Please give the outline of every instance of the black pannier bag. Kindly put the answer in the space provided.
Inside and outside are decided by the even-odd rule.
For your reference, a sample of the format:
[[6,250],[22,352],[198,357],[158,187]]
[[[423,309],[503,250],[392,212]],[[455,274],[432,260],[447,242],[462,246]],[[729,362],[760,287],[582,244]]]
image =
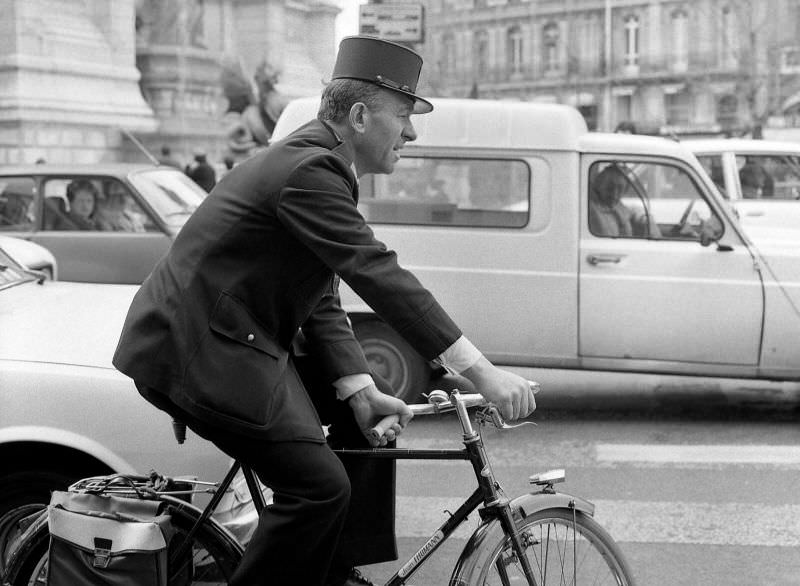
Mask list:
[[56,491],[52,495],[48,510],[50,541],[48,553],[48,586],[168,586],[168,548],[174,532],[169,515],[164,513],[165,503],[161,501],[77,492]]

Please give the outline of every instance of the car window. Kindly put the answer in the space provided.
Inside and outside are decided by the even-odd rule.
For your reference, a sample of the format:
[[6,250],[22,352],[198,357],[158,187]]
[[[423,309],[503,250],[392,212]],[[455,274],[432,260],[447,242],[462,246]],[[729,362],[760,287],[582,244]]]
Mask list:
[[86,177],[48,177],[41,183],[44,197],[43,208],[43,229],[47,231],[61,231],[68,230],[136,232],[159,231],[158,227],[137,202],[131,190],[118,179],[106,177],[90,176]]
[[527,224],[529,215],[530,171],[526,162],[515,160],[434,157],[404,157],[396,164],[393,174],[373,176],[361,183],[359,208],[368,221],[375,223],[453,226],[495,227],[522,227]]
[[0,182],[0,230],[12,231],[32,229],[35,221],[34,207],[35,184],[32,178],[26,177],[1,177]]
[[102,182],[102,190],[98,213],[100,227],[105,230],[129,232],[156,232],[160,231],[158,226],[137,201],[132,191],[121,181],[117,179],[107,179]]
[[737,166],[742,196],[745,199],[761,199],[794,200],[800,199],[800,155],[758,155],[748,154],[736,156]]
[[621,238],[638,238],[672,240],[696,240],[707,244],[721,237],[723,224],[708,205],[697,185],[690,175],[682,168],[664,163],[625,161],[615,160],[597,162],[592,165],[589,172],[588,223],[590,232],[597,237]]

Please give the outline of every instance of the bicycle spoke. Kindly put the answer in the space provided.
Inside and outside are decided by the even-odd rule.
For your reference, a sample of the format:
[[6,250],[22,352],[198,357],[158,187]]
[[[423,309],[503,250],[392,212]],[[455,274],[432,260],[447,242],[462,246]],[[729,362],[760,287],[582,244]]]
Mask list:
[[[549,519],[527,525],[523,533],[526,556],[533,570],[536,586],[612,586],[626,583],[615,567],[614,555],[608,552],[600,539],[565,515],[565,518]],[[480,586],[526,586],[528,582],[525,577],[522,564],[512,549],[510,542],[507,538],[499,555],[495,558],[492,570]]]

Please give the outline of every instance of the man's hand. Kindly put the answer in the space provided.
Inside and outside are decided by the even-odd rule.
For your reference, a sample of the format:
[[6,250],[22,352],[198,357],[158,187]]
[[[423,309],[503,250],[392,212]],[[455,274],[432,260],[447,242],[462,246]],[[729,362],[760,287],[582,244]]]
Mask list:
[[481,357],[479,361],[460,374],[465,377],[473,383],[477,391],[486,399],[496,405],[504,419],[513,420],[526,417],[535,410],[536,404],[534,393],[529,381],[515,374],[498,368],[491,364],[485,357]]
[[[413,417],[411,409],[401,400],[381,392],[373,384],[360,390],[350,397],[348,401],[361,431],[373,447],[383,446],[397,437]],[[397,416],[397,421],[392,424],[379,439],[371,436],[370,431],[379,421],[390,415]]]

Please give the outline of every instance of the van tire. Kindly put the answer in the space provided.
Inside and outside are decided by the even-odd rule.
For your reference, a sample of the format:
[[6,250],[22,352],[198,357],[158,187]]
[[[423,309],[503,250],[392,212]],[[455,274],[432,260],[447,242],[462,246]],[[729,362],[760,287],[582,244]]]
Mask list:
[[353,330],[364,351],[372,371],[390,383],[395,396],[408,403],[415,403],[419,401],[430,379],[431,369],[426,361],[398,334],[384,322],[369,319],[360,321],[354,320]]

